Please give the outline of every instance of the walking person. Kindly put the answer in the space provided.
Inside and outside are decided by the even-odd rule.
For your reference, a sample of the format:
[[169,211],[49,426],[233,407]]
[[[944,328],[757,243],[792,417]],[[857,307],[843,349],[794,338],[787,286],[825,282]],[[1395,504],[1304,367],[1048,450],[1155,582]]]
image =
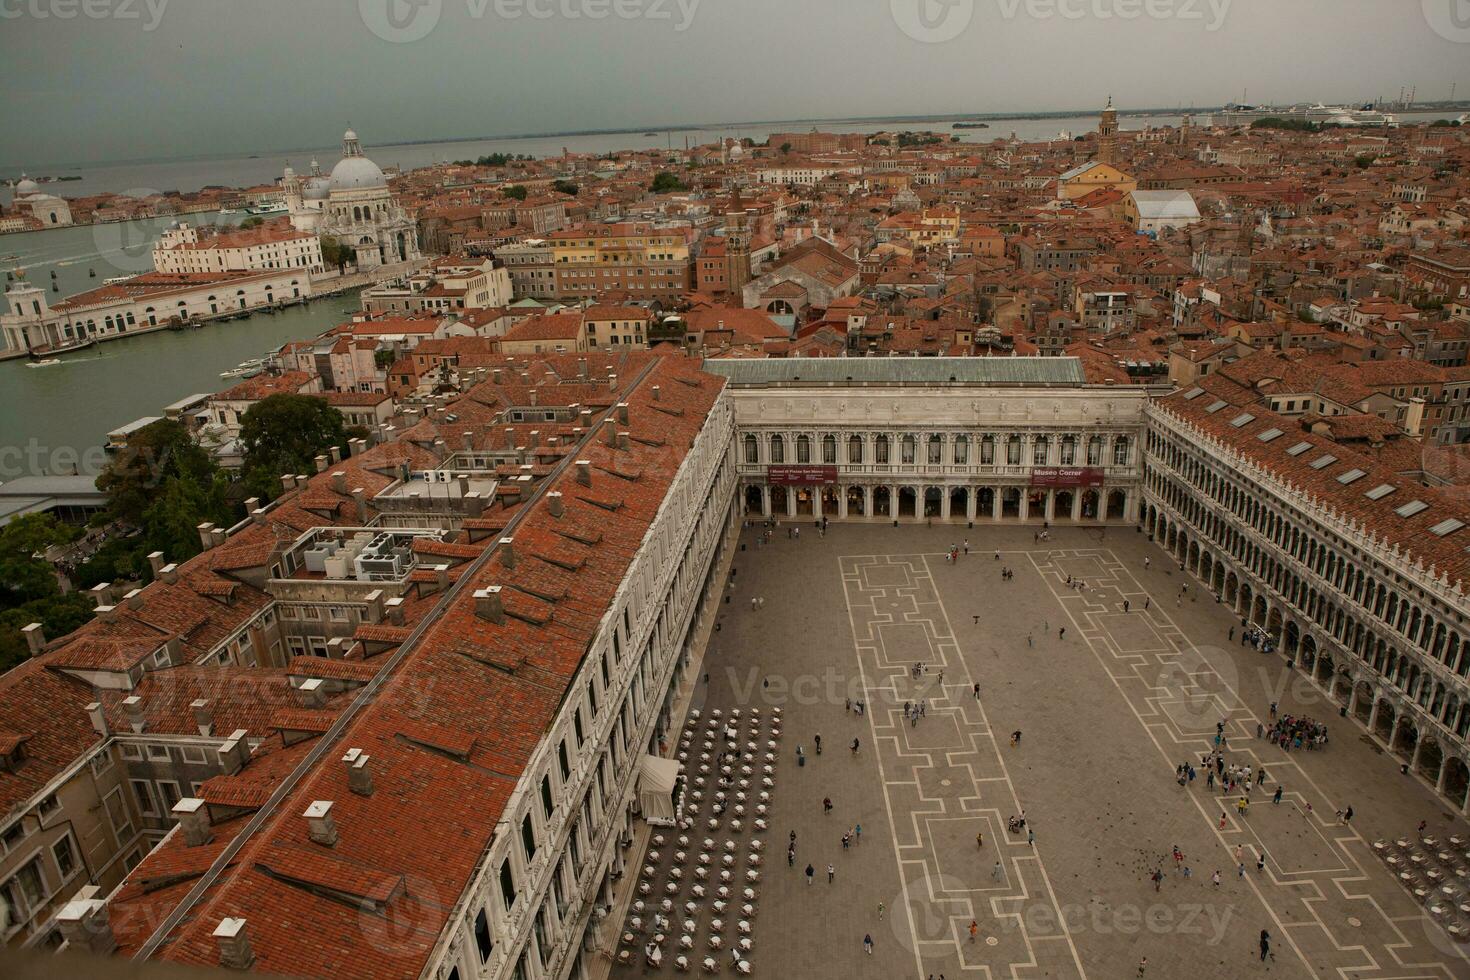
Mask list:
[[1261,930],[1259,943],[1260,947],[1260,958],[1263,963],[1270,954],[1270,935],[1268,931],[1264,929]]
[[829,863],[827,867],[827,878],[829,885],[833,883],[835,876],[835,866]]
[[983,849],[984,835],[982,831],[976,834],[977,849]]
[[814,867],[809,863],[805,869],[806,882],[809,887],[812,884],[815,872]]
[[992,872],[992,878],[997,881],[1001,876],[1003,870],[1002,863],[998,858],[994,864]]
[[968,928],[971,942],[975,941],[978,931],[978,923],[973,918]]
[[880,921],[883,920],[885,912],[885,904],[879,901],[877,909],[877,917]]
[[864,952],[869,955],[872,955],[873,949],[873,941],[870,934],[865,934],[863,941]]

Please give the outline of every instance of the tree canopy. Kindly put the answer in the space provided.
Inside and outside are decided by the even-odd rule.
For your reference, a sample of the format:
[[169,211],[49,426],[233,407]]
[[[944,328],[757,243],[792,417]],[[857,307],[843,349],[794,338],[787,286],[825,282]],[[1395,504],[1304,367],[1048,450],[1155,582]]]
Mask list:
[[10,669],[30,655],[21,629],[32,622],[40,622],[47,637],[53,638],[71,632],[93,616],[92,603],[86,595],[63,595],[55,571],[43,555],[47,549],[73,541],[79,532],[46,513],[21,516],[0,529],[0,672]]
[[321,398],[308,395],[276,394],[257,403],[242,415],[240,438],[244,452],[243,481],[251,494],[270,500],[280,493],[280,477],[286,474],[314,472],[314,458],[336,447],[345,451],[348,435],[342,414]]
[[661,171],[653,179],[650,189],[653,193],[667,193],[687,190],[689,188],[674,174],[667,171]]

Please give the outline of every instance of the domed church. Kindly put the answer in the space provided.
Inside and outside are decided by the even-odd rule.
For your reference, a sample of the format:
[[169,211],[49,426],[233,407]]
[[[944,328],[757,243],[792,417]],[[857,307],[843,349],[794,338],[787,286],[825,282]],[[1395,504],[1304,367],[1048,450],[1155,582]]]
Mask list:
[[326,177],[314,160],[311,175],[303,179],[287,166],[282,180],[292,224],[296,229],[334,238],[355,248],[357,267],[364,270],[420,259],[415,220],[395,202],[383,171],[363,154],[357,133],[349,129],[343,136],[343,157]]

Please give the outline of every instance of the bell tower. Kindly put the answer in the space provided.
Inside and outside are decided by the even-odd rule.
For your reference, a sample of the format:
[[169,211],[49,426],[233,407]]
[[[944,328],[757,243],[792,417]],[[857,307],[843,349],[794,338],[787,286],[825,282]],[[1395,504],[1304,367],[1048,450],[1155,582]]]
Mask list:
[[1106,107],[1101,114],[1098,130],[1098,147],[1097,160],[1103,163],[1116,164],[1116,149],[1118,129],[1117,116],[1111,95],[1109,95]]
[[724,238],[726,253],[726,282],[729,296],[734,298],[743,306],[742,291],[751,278],[751,239],[750,218],[737,185],[724,220]]

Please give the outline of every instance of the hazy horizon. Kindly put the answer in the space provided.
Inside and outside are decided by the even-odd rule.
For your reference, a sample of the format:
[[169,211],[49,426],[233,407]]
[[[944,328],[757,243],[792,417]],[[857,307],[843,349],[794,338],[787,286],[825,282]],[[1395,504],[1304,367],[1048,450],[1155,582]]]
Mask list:
[[[1421,101],[1444,100],[1463,74],[1459,95],[1470,96],[1470,23],[1462,31],[1451,0],[1385,4],[1378,0],[1297,0],[1289,6],[1257,0],[772,0],[337,0],[309,5],[277,0],[92,0],[93,17],[79,14],[77,0],[3,0],[0,5],[0,57],[9,96],[0,107],[6,169],[327,148],[350,122],[369,145],[750,122],[1002,113],[1090,111],[1112,95],[1120,107],[1210,106],[1245,97],[1254,102],[1361,102],[1416,87]],[[1389,65],[1412,65],[1405,77]]]

